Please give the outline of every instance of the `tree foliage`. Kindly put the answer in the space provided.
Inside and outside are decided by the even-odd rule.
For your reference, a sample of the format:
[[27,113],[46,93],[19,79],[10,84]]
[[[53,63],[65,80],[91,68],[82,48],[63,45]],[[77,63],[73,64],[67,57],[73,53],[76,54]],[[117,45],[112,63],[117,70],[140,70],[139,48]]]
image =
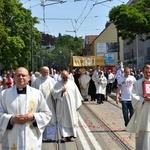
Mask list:
[[[53,37],[55,39],[51,40],[55,43],[55,50],[51,51],[46,50],[42,51],[42,60],[44,64],[50,67],[56,68],[56,69],[60,70],[64,68],[69,66],[70,62],[70,60],[71,50],[74,54],[75,55],[79,55],[79,54],[82,49],[82,45],[83,39],[81,38],[73,37],[69,35],[63,35],[59,34],[59,36],[57,38]],[[51,41],[47,42],[49,41],[46,42],[51,43]]]
[[0,3],[0,33],[1,31],[0,38],[0,62],[4,65],[6,70],[10,70],[15,69],[20,66],[23,66],[29,68],[31,63],[31,37],[33,42],[32,45],[33,46],[35,51],[40,49],[39,48],[41,34],[34,26],[37,22],[38,24],[37,18],[33,18],[31,15],[31,11],[24,8],[21,3],[17,0],[1,0]]
[[[131,5],[127,5],[123,4],[119,6],[117,6],[111,9],[111,10],[109,13],[109,17],[111,22],[114,22],[118,31],[119,31],[119,36],[120,36],[124,39],[129,39],[130,41],[130,42],[134,40],[136,35],[139,35],[141,38],[141,40],[145,40],[150,39],[150,1],[148,0],[141,0]],[[147,36],[144,37],[142,36],[143,34]]]
[[58,36],[56,45],[68,47],[67,48],[70,52],[72,50],[74,54],[74,55],[78,55],[79,53],[82,49],[82,45],[83,39],[81,38],[73,37],[69,35],[64,35],[63,37],[60,33],[59,36]]
[[[23,4],[18,1],[20,0],[0,0],[0,56],[0,61],[4,66],[6,71],[7,70],[13,70],[20,66],[23,66],[29,68],[27,69],[32,69],[32,65],[33,65],[33,70],[37,69],[42,65],[46,65],[51,66],[55,61],[55,64],[60,65],[64,67],[69,65],[70,57],[70,51],[72,50],[76,56],[82,49],[82,39],[73,37],[68,35],[61,36],[63,35],[59,34],[57,38],[53,36],[39,32],[35,26],[35,24],[39,23],[37,18],[36,17],[32,17],[31,10],[29,10],[23,7]],[[50,44],[56,47],[52,52],[48,50],[41,50],[40,47],[41,44],[45,45],[49,45]],[[31,55],[32,53],[33,58],[33,59],[31,59]],[[31,64],[31,60],[32,60],[32,64]]]
[[47,34],[42,33],[42,40],[41,44],[44,45],[49,45],[49,44],[53,46],[56,44],[56,39],[58,39],[54,36]]

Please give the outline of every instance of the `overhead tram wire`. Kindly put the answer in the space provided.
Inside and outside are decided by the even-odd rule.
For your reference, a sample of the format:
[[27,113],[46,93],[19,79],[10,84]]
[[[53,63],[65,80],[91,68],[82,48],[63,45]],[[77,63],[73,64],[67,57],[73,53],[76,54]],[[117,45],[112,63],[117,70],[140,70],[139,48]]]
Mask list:
[[107,0],[93,4],[93,6],[104,3],[110,1],[111,2],[113,0]]
[[111,7],[101,3],[101,5],[106,7],[109,8],[113,8]]
[[124,3],[126,2],[119,0],[118,0],[119,2]]
[[27,2],[21,3],[24,4],[30,1],[30,0],[25,1]]
[[[51,34],[51,33],[48,26],[46,20],[45,23],[46,27],[50,34]],[[46,34],[46,31],[45,32]]]
[[[97,0],[96,1],[91,8],[87,14],[84,18],[83,21],[82,21],[77,29],[77,32],[87,18],[89,14],[90,14],[94,7],[94,6],[99,4],[103,5],[102,3],[104,3],[108,1],[113,1],[111,0],[106,0],[101,2],[97,2],[99,1]],[[105,6],[106,5],[104,5],[104,6]],[[108,7],[108,6],[107,5],[107,7]]]
[[[45,33],[45,6],[47,6],[57,4],[62,4],[66,2],[67,1],[57,0],[57,2],[45,4],[46,0],[41,0],[41,5],[43,8],[43,16],[44,28],[43,26],[44,30],[43,32]],[[52,1],[54,0],[50,0],[48,1]]]
[[[45,20],[73,20],[70,18],[45,18]],[[39,20],[43,20],[43,18],[38,18]]]
[[78,22],[78,21],[81,17],[87,6],[89,2],[89,0],[88,0],[85,6],[80,15],[76,21]]
[[[45,22],[46,24],[46,20],[58,20],[71,21],[73,28],[75,29],[73,24],[73,20],[70,18],[45,18]],[[39,20],[43,20],[43,18],[38,18]]]
[[[72,25],[72,26],[74,30],[75,31],[72,31],[76,33],[80,28],[84,22],[87,18],[88,16],[91,12],[94,6],[92,6],[92,7],[82,21],[78,27],[77,29],[77,23],[78,23],[80,18],[81,18],[82,15],[83,17],[83,13],[87,7],[87,3],[88,4],[90,0],[86,0],[87,2],[79,17],[76,19],[74,19],[75,23],[74,24],[73,19],[69,19],[71,18],[67,19],[71,21]],[[44,7],[48,5],[58,4],[61,3],[61,4],[66,2],[66,1],[58,0],[57,1],[57,2],[55,1],[57,0],[46,0],[43,2],[51,2],[49,1],[53,2],[50,4],[46,4],[44,3],[45,6]],[[63,18],[64,19],[58,18],[54,19],[56,18],[44,18],[42,19],[45,24],[46,24],[46,20],[48,19],[57,20],[67,20],[65,17],[65,19]],[[31,8],[35,7],[39,5],[43,6],[41,4],[40,2],[39,4],[37,4],[33,6],[31,6]],[[74,2],[77,2],[82,1],[84,0],[74,0]],[[99,1],[97,0],[96,0],[95,4],[96,3]],[[32,0],[29,0],[25,2],[31,1]],[[53,3],[54,1],[57,3]],[[101,1],[100,3],[102,3]],[[106,7],[108,7],[107,5]],[[41,19],[40,17],[39,19]],[[68,2],[68,0],[67,1]]]
[[[87,14],[84,18],[83,21],[82,21],[77,29],[77,32],[81,26],[90,13],[94,7],[93,5]],[[99,0],[95,1],[97,2]]]

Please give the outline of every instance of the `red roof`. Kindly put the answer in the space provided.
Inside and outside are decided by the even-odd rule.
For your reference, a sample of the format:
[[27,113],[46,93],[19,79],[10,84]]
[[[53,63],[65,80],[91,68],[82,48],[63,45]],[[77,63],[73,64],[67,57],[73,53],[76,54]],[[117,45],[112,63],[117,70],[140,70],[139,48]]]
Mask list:
[[97,35],[92,35],[88,36],[88,40],[89,42],[88,43],[89,45],[99,36]]

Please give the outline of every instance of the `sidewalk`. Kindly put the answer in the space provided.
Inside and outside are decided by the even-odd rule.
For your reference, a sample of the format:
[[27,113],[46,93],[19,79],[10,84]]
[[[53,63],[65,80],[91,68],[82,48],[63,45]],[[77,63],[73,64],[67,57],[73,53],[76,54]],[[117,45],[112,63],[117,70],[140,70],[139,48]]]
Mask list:
[[[104,122],[119,138],[127,145],[129,145],[130,149],[133,150],[135,149],[135,134],[132,134],[132,137],[130,138],[129,139],[130,133],[126,132],[125,129],[124,122],[122,114],[121,104],[119,104],[119,108],[116,106],[118,106],[115,101],[115,100],[111,99],[114,97],[114,94],[110,94],[112,95],[108,96],[108,101],[104,101],[104,104],[100,104],[100,105],[95,102],[97,101],[92,101],[84,102],[84,104],[88,107]],[[108,141],[109,143],[114,141],[117,139],[111,139],[111,141]]]

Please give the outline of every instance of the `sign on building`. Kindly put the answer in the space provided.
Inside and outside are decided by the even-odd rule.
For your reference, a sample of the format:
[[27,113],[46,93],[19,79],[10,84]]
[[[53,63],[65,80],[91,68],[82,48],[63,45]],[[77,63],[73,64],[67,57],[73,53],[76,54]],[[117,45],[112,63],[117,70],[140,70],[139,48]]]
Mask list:
[[118,43],[116,42],[109,42],[105,43],[97,43],[97,48],[96,55],[99,56],[103,55],[110,52],[118,52]]

